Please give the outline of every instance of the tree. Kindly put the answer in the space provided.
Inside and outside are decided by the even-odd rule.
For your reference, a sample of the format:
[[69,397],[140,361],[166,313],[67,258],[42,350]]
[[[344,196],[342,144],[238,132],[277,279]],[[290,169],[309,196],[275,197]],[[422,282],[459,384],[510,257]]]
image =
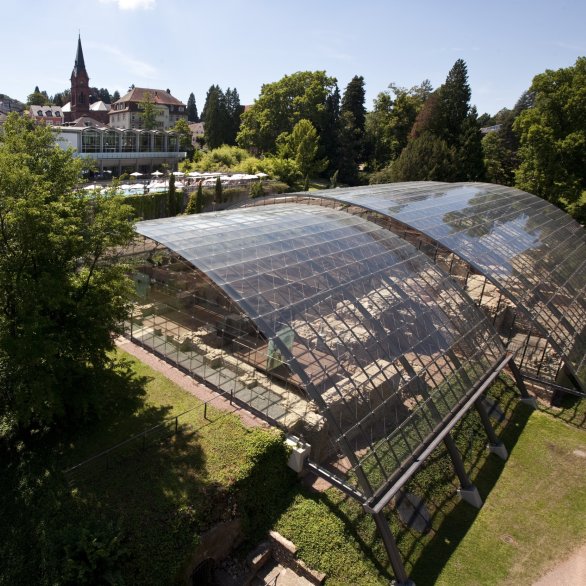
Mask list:
[[397,160],[390,167],[393,182],[406,181],[449,181],[453,175],[453,151],[449,148],[444,140],[429,132],[425,132],[416,138],[410,141]]
[[472,107],[462,126],[458,144],[455,149],[454,168],[455,173],[454,178],[455,181],[482,181],[485,179],[484,156],[482,148],[482,137],[478,120],[476,108]]
[[188,122],[199,122],[199,118],[194,93],[193,95],[193,91],[189,96],[187,103],[187,116]]
[[116,90],[112,95],[112,103],[113,103],[119,100],[121,96],[118,90]]
[[370,170],[379,170],[388,164],[393,159],[392,154],[396,149],[396,142],[392,130],[392,114],[393,102],[389,92],[380,92],[374,100],[373,110],[367,113],[365,121],[365,157],[368,162],[368,166]]
[[338,155],[339,157],[338,147],[340,124],[340,104],[341,100],[339,88],[334,82],[333,91],[326,96],[325,111],[323,126],[320,133],[320,139],[323,149],[323,153],[329,162],[328,169],[331,172],[337,172],[339,166]]
[[218,85],[212,85],[208,91],[202,114],[202,120],[204,123],[204,136],[206,145],[211,149],[217,148],[224,144],[228,144],[230,129],[230,121],[228,111],[226,105],[226,96]]
[[355,126],[360,132],[364,132],[366,112],[365,105],[365,99],[364,78],[361,76],[354,76],[345,89],[341,104],[341,113],[346,112],[350,112],[353,117]]
[[175,179],[175,175],[171,172],[169,176],[168,186],[168,190],[169,202],[174,202],[176,194]]
[[153,130],[156,126],[156,108],[152,94],[149,92],[145,92],[143,100],[139,104],[139,109],[141,112],[141,127],[146,130]]
[[366,112],[364,104],[365,96],[363,76],[354,76],[347,86],[343,95],[340,112],[339,145],[338,165],[340,180],[353,186],[358,183],[358,170],[364,151],[365,120]]
[[468,82],[467,65],[462,59],[458,59],[448,74],[445,83],[428,98],[416,119],[410,134],[413,139],[425,134],[432,134],[443,140],[452,153],[450,177],[439,178],[442,180],[463,181],[483,180],[484,175],[484,165],[481,141],[482,137],[476,109],[470,106],[471,91]]
[[128,315],[131,286],[122,266],[113,262],[116,252],[129,244],[133,237],[130,207],[123,205],[121,197],[110,194],[86,194],[75,189],[80,179],[81,163],[71,152],[57,147],[50,128],[11,114],[7,118],[0,136],[0,311],[0,436],[7,436],[33,428],[46,429],[58,422],[69,424],[108,408],[109,384],[105,380],[115,375],[116,367],[109,354],[113,347],[113,334]]
[[71,101],[71,92],[70,88],[65,90],[57,93],[52,97],[50,101],[54,104],[59,106],[63,106]]
[[225,144],[232,145],[236,145],[236,137],[240,128],[241,119],[241,115],[243,111],[243,107],[241,106],[238,92],[236,88],[232,89],[228,88],[225,93],[225,102],[227,119],[226,124],[227,127]]
[[201,213],[203,209],[203,193],[202,184],[201,180],[198,184],[197,190],[191,193],[184,214],[189,215]]
[[440,131],[440,135],[450,147],[458,144],[463,131],[463,127],[470,111],[470,105],[471,91],[468,81],[468,76],[466,63],[462,59],[458,59],[454,64],[440,90],[440,112],[442,124]]
[[214,203],[218,204],[222,203],[223,199],[223,194],[222,183],[220,177],[217,177],[216,180],[214,191]]
[[202,181],[198,182],[198,186],[196,194],[195,204],[195,208],[194,212],[196,213],[200,213],[203,211],[204,203],[203,189],[202,185]]
[[359,181],[359,170],[358,166],[363,144],[363,135],[357,127],[353,116],[350,111],[341,112],[340,122],[338,164],[339,166],[339,177],[342,182],[351,185],[356,185]]
[[110,104],[112,101],[112,97],[109,92],[107,88],[100,88],[97,93],[97,98],[105,103]]
[[284,133],[278,139],[278,145],[279,155],[284,158],[289,158],[294,160],[301,174],[305,177],[324,170],[327,165],[327,160],[323,159],[318,159],[319,147],[319,140],[316,129],[309,120],[301,119],[295,126],[290,134]]
[[184,118],[180,118],[170,130],[178,135],[179,141],[180,150],[188,153],[188,158],[190,158],[193,151],[192,136],[189,126],[187,122]]
[[304,71],[285,76],[277,82],[263,85],[258,99],[241,117],[241,126],[237,138],[237,143],[244,148],[254,149],[262,153],[275,153],[277,148],[277,138],[283,133],[290,133],[297,122],[303,119],[309,120],[316,129],[319,135],[328,124],[330,113],[327,109],[328,98],[336,89],[336,79],[326,75],[325,71]]
[[529,92],[532,97],[533,106],[525,109],[520,113],[513,126],[520,139],[519,157],[521,162],[516,174],[515,186],[541,197],[561,207],[565,207],[578,201],[586,188],[586,57],[579,57],[573,66],[556,70],[548,70],[534,77]]
[[370,170],[378,170],[397,158],[405,147],[407,143],[419,113],[425,105],[432,92],[432,88],[429,80],[425,80],[420,84],[408,89],[398,86],[392,82],[389,86],[391,91],[381,92],[375,100],[373,110],[367,114],[365,129],[365,159]]
[[40,106],[48,105],[50,102],[46,91],[40,91],[37,85],[34,90],[27,98],[27,106],[34,105],[42,105]]
[[516,116],[515,111],[505,107],[493,117],[491,125],[499,125],[500,129],[487,132],[482,139],[482,145],[486,180],[493,183],[510,186],[514,186],[515,171],[518,166],[517,152],[518,148],[518,138],[512,129]]

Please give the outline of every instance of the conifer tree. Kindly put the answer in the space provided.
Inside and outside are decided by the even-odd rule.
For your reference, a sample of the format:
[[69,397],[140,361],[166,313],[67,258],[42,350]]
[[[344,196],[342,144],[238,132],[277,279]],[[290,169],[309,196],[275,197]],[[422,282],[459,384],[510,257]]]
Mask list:
[[199,122],[198,112],[197,109],[195,97],[192,91],[189,96],[187,103],[187,116],[188,122]]
[[358,168],[364,149],[365,121],[366,112],[364,104],[365,99],[364,80],[362,76],[354,76],[347,86],[342,101],[340,116],[339,149],[338,162],[340,179],[347,184],[354,185],[358,183]]
[[222,203],[223,199],[223,192],[222,185],[220,177],[217,177],[216,180],[214,194],[214,200],[216,204],[218,204]]

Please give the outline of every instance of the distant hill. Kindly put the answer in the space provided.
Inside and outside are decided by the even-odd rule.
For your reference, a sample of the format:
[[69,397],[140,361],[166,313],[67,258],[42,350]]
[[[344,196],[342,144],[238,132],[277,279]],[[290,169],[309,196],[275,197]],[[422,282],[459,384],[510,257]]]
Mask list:
[[0,113],[6,114],[13,111],[21,112],[26,108],[25,104],[4,94],[0,93]]

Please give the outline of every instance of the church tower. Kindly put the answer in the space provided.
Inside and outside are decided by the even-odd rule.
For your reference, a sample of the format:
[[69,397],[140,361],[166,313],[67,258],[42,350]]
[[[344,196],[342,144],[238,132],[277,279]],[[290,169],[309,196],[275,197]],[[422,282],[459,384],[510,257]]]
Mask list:
[[89,77],[86,70],[85,65],[80,36],[79,35],[78,40],[77,52],[74,67],[71,76],[71,118],[74,120],[80,117],[89,115]]

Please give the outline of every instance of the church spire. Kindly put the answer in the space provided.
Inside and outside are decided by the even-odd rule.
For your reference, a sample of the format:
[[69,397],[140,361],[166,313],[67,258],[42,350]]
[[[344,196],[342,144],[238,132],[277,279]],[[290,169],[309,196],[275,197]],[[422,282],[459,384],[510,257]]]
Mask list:
[[89,115],[89,77],[86,70],[80,35],[79,35],[75,62],[71,77],[71,107],[72,119],[74,120],[81,116]]
[[85,65],[80,34],[78,37],[78,43],[76,57],[74,67],[73,75],[77,76],[82,72],[87,74],[85,71]]

